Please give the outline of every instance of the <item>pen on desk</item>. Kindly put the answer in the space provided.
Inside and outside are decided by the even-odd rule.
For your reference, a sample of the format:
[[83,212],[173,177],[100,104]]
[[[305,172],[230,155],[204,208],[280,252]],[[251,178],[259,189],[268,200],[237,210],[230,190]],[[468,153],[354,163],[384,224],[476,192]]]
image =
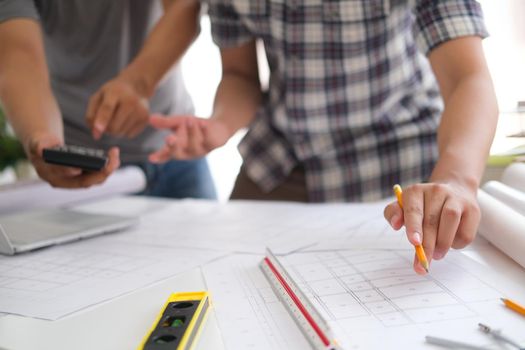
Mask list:
[[509,299],[505,298],[501,298],[501,299],[505,305],[505,306],[523,316],[525,316],[525,307],[520,305],[517,303]]
[[488,348],[471,344],[460,342],[442,338],[430,336],[426,336],[425,339],[427,343],[444,347],[455,349],[460,349],[481,350],[489,350]]
[[[416,254],[420,263],[426,271],[427,273],[429,269],[429,264],[425,253],[423,248],[421,244],[415,246]],[[403,209],[402,193],[402,189],[400,185],[398,184],[397,184],[392,187],[396,196],[399,206]]]
[[495,338],[498,341],[506,343],[520,350],[524,349],[516,342],[512,340],[508,337],[502,334],[500,330],[495,330],[485,324],[479,323],[478,326],[480,330],[484,333],[489,334]]

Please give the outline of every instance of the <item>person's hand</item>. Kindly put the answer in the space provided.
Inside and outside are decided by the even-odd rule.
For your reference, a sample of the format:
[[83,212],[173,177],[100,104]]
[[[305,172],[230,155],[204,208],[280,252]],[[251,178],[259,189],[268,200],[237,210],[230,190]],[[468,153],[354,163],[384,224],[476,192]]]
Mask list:
[[102,183],[118,168],[120,164],[118,148],[112,148],[108,154],[108,163],[102,170],[95,172],[85,172],[78,168],[68,167],[50,164],[47,163],[42,159],[43,149],[64,144],[59,138],[51,134],[44,134],[33,137],[29,140],[26,147],[29,160],[31,161],[37,172],[40,177],[54,187],[63,188],[85,188]]
[[[475,237],[480,219],[480,213],[475,190],[454,182],[441,183],[416,184],[403,189],[403,210],[397,202],[389,203],[384,210],[384,217],[394,229],[398,230],[405,224],[408,240],[414,245],[422,244],[429,262],[433,259],[440,260],[445,256],[450,248],[460,249],[472,242]],[[414,261],[414,270],[421,275],[426,273],[415,256]]]
[[149,116],[149,106],[147,97],[129,80],[122,77],[117,77],[104,85],[90,98],[86,114],[86,119],[89,126],[95,139],[100,139],[104,133],[119,137],[133,138],[143,131],[148,124]]
[[172,133],[166,137],[165,144],[161,149],[150,154],[149,161],[156,163],[165,162],[171,159],[187,160],[202,157],[214,149],[224,145],[228,140],[231,135],[231,133],[225,124],[219,121],[212,119],[204,119],[193,116],[179,116],[165,117],[158,115],[153,115],[150,119],[150,124],[154,127],[160,129],[170,129]]

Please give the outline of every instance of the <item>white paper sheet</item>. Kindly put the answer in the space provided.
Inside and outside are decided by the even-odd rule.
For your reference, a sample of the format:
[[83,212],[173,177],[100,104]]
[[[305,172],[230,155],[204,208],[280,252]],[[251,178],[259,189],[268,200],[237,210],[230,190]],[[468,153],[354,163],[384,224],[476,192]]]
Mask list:
[[482,214],[480,225],[478,230],[482,236],[522,266],[525,267],[525,217],[483,191],[479,189],[478,194],[478,200]]
[[[134,215],[144,213],[141,217],[141,224],[121,238],[135,243],[177,247],[181,246],[254,253],[264,253],[266,246],[270,246],[276,253],[287,253],[313,245],[330,237],[340,237],[369,221],[374,220],[378,210],[382,210],[383,206],[373,205],[343,204],[310,204],[243,201],[234,201],[227,203],[200,200],[188,200],[176,202],[157,201],[156,204],[140,197],[124,197],[75,208],[91,212]],[[362,237],[371,243],[373,237]]]
[[95,200],[95,199],[106,198],[120,194],[127,194],[139,192],[145,188],[146,182],[145,176],[142,170],[134,165],[117,170],[114,174],[108,178],[104,184],[85,189],[63,189],[53,188],[46,182],[39,180],[17,183],[9,185],[0,186],[0,213],[10,213],[30,209],[47,208],[70,205],[76,203]]
[[525,192],[516,189],[508,186],[500,182],[496,181],[489,181],[482,186],[483,191],[500,201],[521,214],[525,216]]
[[374,205],[367,204],[362,210],[363,213],[369,215],[366,219],[347,227],[342,227],[338,230],[333,230],[315,245],[307,249],[316,251],[325,250],[336,250],[361,249],[409,249],[411,246],[406,236],[404,229],[397,231],[393,230],[383,217],[383,210],[385,206],[382,202]]
[[114,241],[114,236],[107,236],[67,245],[54,247],[39,251],[12,257],[0,256],[0,311],[33,317],[53,320],[95,304],[116,297],[198,266],[222,255],[218,252],[177,248],[166,248],[132,244]]
[[514,188],[523,192],[525,192],[525,163],[516,162],[508,166],[504,171],[501,177],[501,182],[505,184],[510,187]]
[[[439,336],[494,348],[491,339],[477,330],[478,321],[497,328],[502,327],[506,335],[525,343],[525,324],[520,316],[502,307],[499,297],[508,295],[525,296],[525,285],[510,281],[454,251],[447,259],[434,264],[430,275],[424,276],[415,275],[411,267],[412,251],[382,251],[356,250],[325,253],[295,253],[281,259],[290,274],[328,321],[344,349],[384,349],[386,343],[390,349],[417,349],[430,347],[424,343],[425,335]],[[258,266],[263,256],[249,256],[235,255],[205,266],[203,270],[208,287],[212,292],[218,322],[227,349],[276,349],[303,350],[309,348],[304,338],[299,338],[299,330],[274,293]]]
[[226,349],[275,350],[301,350],[310,349],[309,344],[284,307],[278,300],[258,266],[263,255],[236,255],[202,267],[208,289],[211,293],[216,317]]
[[[382,201],[377,203],[363,204],[356,210],[362,214],[362,218],[353,222],[351,218],[340,218],[338,223],[328,226],[332,219],[328,216],[324,218],[324,222],[328,228],[324,230],[325,236],[319,239],[317,244],[304,249],[302,251],[326,251],[356,249],[414,249],[406,236],[405,228],[396,231],[388,224],[383,215],[384,206],[389,202]],[[476,239],[473,243],[463,249],[481,249],[488,246],[487,240],[482,239]]]

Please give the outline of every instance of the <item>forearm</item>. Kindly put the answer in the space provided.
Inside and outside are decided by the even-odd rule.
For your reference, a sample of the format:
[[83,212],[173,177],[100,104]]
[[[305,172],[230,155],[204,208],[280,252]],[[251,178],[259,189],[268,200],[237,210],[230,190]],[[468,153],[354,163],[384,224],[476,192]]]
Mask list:
[[229,73],[225,73],[218,87],[214,103],[213,113],[211,118],[221,122],[227,126],[231,136],[237,131],[247,126],[253,119],[257,110],[261,104],[262,94],[258,80],[233,72]]
[[193,0],[175,0],[170,5],[166,4],[165,14],[159,21],[149,36],[140,52],[134,60],[121,72],[120,76],[131,81],[140,92],[145,96],[152,96],[156,87],[160,81],[173,65],[180,60],[184,53],[199,33],[199,16],[200,6],[199,1]]
[[436,181],[449,180],[458,181],[472,189],[477,188],[484,170],[491,143],[493,139],[497,122],[498,112],[497,104],[490,77],[487,72],[482,71],[463,78],[445,99],[445,107],[438,133],[439,159],[430,179]]
[[211,119],[221,122],[228,130],[229,136],[232,136],[238,130],[247,126],[253,120],[262,100],[262,94],[258,71],[258,66],[255,39],[240,46],[231,48],[225,48],[221,49],[222,72],[222,78],[217,90],[214,103],[214,107]]
[[[39,39],[38,25],[28,20],[18,20],[4,23],[0,27],[0,41],[4,44],[0,54],[0,100],[7,117],[21,141],[27,149],[27,143],[31,137],[40,134],[52,134],[63,141],[63,129],[60,112],[51,90],[43,48]],[[28,37],[21,33],[28,34],[33,40],[36,30],[37,40],[21,41],[20,35]],[[17,33],[12,35],[7,33]]]

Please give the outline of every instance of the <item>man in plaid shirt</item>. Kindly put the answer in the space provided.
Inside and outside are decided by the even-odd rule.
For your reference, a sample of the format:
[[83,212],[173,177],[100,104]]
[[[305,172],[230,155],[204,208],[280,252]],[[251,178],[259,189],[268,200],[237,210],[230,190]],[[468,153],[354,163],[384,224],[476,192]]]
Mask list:
[[[451,247],[465,247],[474,237],[479,220],[476,193],[497,122],[497,105],[480,40],[487,35],[479,4],[471,0],[249,0],[209,0],[209,12],[214,40],[221,49],[223,76],[217,92],[213,116],[208,120],[189,116],[166,119],[152,118],[152,124],[175,131],[162,150],[152,155],[152,159],[189,158],[200,156],[223,144],[240,128],[249,125],[248,132],[239,146],[244,162],[232,195],[236,199],[280,199],[318,202],[375,200],[392,195],[392,185],[396,183],[407,185],[404,194],[405,212],[395,202],[385,208],[385,216],[396,230],[405,223],[409,240],[414,244],[423,243],[427,256],[441,259]],[[264,44],[271,74],[268,93],[263,95],[259,82],[255,42],[259,38]],[[415,263],[416,271],[423,272],[422,267]]]

